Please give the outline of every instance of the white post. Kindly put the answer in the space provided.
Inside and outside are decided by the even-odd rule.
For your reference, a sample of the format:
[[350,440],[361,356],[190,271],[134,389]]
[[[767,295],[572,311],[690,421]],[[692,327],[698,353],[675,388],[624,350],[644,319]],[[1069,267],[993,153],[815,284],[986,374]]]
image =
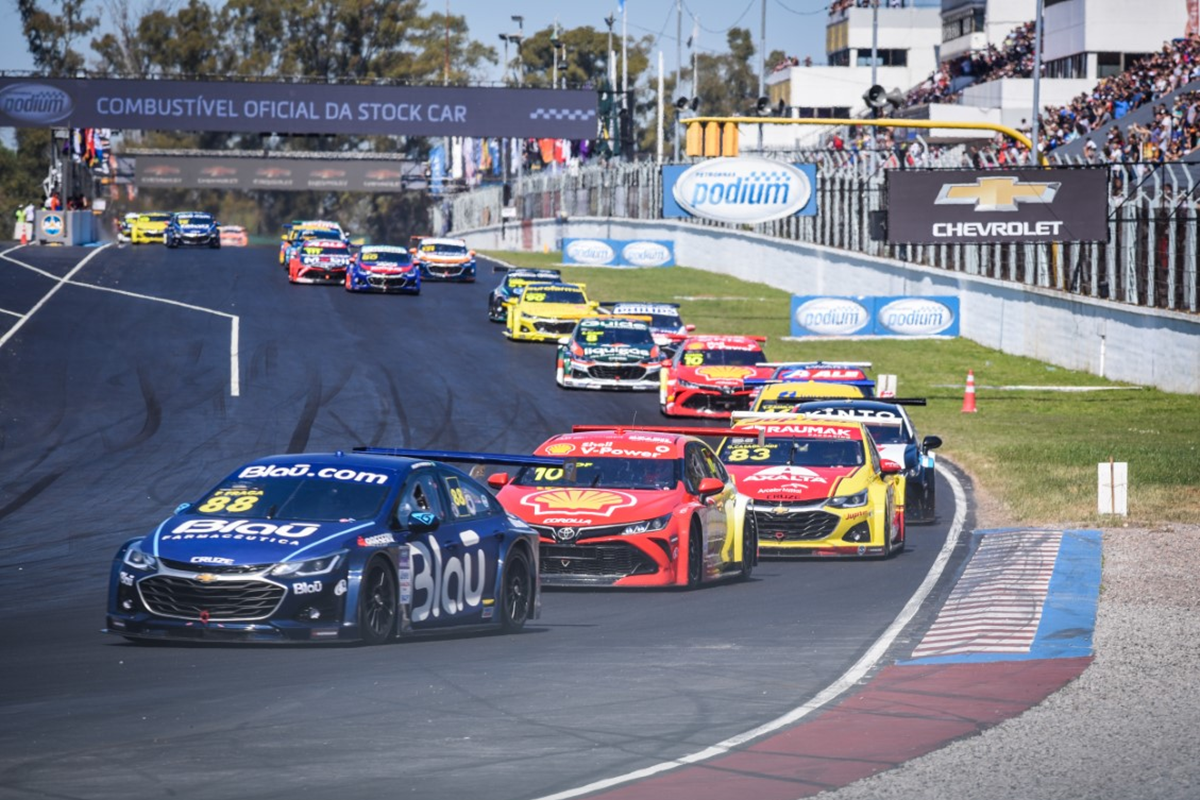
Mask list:
[[1111,459],[1107,462],[1098,463],[1098,514],[1112,514],[1127,516],[1127,462],[1115,462]]
[[661,164],[664,159],[664,145],[663,141],[664,133],[664,55],[662,49],[658,53],[658,90],[657,113],[657,129],[656,134],[657,150],[656,155],[657,163]]

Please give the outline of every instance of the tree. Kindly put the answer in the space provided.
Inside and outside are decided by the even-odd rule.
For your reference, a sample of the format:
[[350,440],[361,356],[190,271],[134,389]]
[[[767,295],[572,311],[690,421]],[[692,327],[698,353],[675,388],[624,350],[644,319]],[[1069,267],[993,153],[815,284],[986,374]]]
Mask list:
[[45,10],[34,0],[17,0],[23,33],[29,45],[29,51],[39,74],[54,77],[73,76],[85,66],[85,56],[74,48],[77,42],[92,32],[99,24],[98,17],[84,15],[85,0],[62,0],[57,11],[52,12]]

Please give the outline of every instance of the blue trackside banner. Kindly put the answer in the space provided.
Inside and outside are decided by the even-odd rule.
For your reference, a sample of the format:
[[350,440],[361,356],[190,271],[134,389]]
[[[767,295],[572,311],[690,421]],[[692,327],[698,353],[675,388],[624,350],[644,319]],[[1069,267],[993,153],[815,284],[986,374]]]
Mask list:
[[20,78],[0,77],[0,127],[57,127],[307,134],[355,134],[590,139],[596,137],[598,98],[597,91],[374,84],[339,84],[261,81]]
[[628,267],[666,267],[675,265],[674,242],[669,240],[624,240],[589,238],[565,238],[562,243],[563,263],[569,265]]
[[955,337],[959,335],[959,298],[952,296],[901,296],[883,297],[793,296],[791,308],[791,335],[798,337],[828,337],[851,336],[890,337]]

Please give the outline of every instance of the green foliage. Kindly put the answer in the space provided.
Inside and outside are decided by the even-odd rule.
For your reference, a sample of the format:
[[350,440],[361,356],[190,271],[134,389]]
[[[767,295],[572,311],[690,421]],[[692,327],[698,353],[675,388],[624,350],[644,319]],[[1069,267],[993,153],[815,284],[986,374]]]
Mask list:
[[[586,282],[590,297],[601,300],[654,300],[680,303],[682,316],[702,333],[743,333],[769,336],[765,349],[770,360],[870,361],[873,373],[897,374],[901,396],[927,398],[928,405],[910,409],[920,432],[943,437],[942,453],[972,474],[983,494],[999,501],[1001,508],[990,524],[1111,525],[1114,519],[1096,514],[1097,465],[1111,458],[1129,463],[1129,523],[1147,525],[1171,521],[1200,523],[1200,482],[1196,482],[1194,465],[1200,460],[1200,397],[1125,386],[1084,373],[989,349],[969,340],[783,341],[790,333],[790,294],[766,285],[684,267],[661,269],[619,269],[564,267],[564,278]],[[518,266],[554,267],[561,263],[560,252],[535,254],[504,252],[494,256]],[[967,370],[973,371],[977,387],[977,413],[961,413]],[[1014,386],[1073,387],[1111,387],[1103,391],[1081,392],[1012,390]]]

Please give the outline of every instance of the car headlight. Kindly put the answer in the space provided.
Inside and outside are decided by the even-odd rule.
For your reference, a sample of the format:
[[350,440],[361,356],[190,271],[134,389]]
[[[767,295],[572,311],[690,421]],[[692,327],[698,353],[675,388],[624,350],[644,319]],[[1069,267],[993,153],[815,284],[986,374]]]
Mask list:
[[327,574],[335,568],[341,559],[341,553],[320,558],[301,561],[292,561],[281,563],[270,570],[269,574],[277,577],[300,576],[309,576]]
[[671,518],[671,513],[655,518],[631,523],[622,530],[621,535],[634,535],[661,530],[667,527]]
[[860,492],[852,495],[842,496],[836,496],[829,499],[827,505],[837,508],[846,508],[861,507],[866,505],[868,501],[868,490],[865,489]]
[[140,543],[133,543],[126,551],[123,559],[123,563],[132,569],[144,572],[149,572],[156,571],[158,567],[158,562],[157,558],[141,549]]
[[704,385],[681,379],[678,379],[676,383],[679,388],[700,389],[709,388]]

